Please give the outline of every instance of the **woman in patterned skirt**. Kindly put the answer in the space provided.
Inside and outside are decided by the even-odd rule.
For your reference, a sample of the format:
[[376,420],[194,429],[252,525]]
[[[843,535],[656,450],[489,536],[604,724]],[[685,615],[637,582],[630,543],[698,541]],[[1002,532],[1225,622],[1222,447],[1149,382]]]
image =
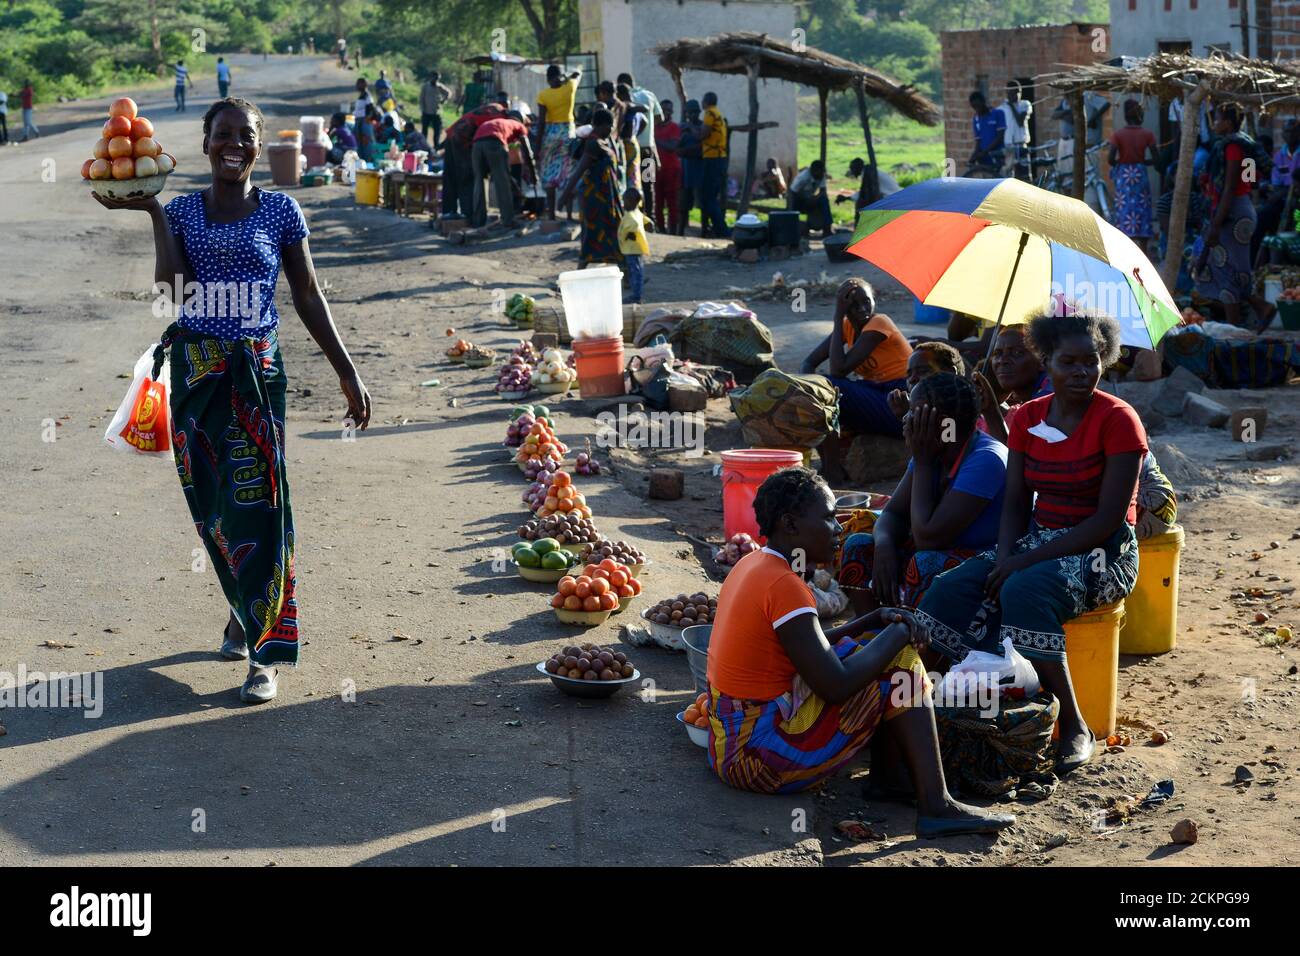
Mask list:
[[152,218],[156,260],[155,287],[166,289],[180,314],[155,351],[155,377],[170,347],[170,397],[175,461],[190,512],[223,589],[229,612],[220,650],[225,659],[250,661],[240,696],[248,704],[271,700],[277,693],[277,664],[296,665],[299,651],[294,558],[295,535],[284,461],[286,379],[279,346],[275,289],[282,264],[300,317],[336,372],[346,401],[349,427],[364,429],[370,417],[371,399],[340,339],[315,277],[303,214],[292,197],[251,186],[250,177],[262,150],[263,116],[256,106],[236,97],[214,102],[203,119],[203,150],[210,162],[212,182],[202,191],[176,197],[163,208],[155,197],[126,200],[97,199],[108,208],[145,210]]
[[1079,710],[1066,659],[1064,629],[1066,621],[1128,596],[1136,581],[1139,555],[1134,531],[1139,470],[1148,449],[1146,435],[1137,413],[1125,402],[1096,388],[1103,372],[1119,355],[1120,328],[1116,319],[1083,313],[1036,317],[1029,325],[1029,342],[1051,375],[1054,393],[1022,404],[1010,418],[1006,490],[997,546],[938,576],[921,602],[916,617],[929,629],[932,645],[957,661],[972,649],[998,653],[1005,637],[1034,664],[1043,686],[1060,701],[1058,768],[1064,773],[1086,763],[1094,753],[1096,743]]
[[[1227,103],[1215,107],[1213,128],[1216,136],[1203,177],[1204,190],[1213,209],[1200,240],[1200,251],[1196,253],[1191,272],[1198,293],[1221,304],[1228,322],[1235,325],[1244,325],[1243,306],[1248,305],[1257,313],[1257,331],[1267,327],[1277,309],[1253,291],[1251,241],[1257,226],[1257,215],[1250,193],[1268,156],[1255,140],[1240,131],[1241,111],[1235,104]],[[1247,174],[1250,166],[1254,166],[1254,175]]]
[[926,635],[907,611],[884,608],[825,633],[821,628],[812,594],[797,569],[831,562],[840,530],[831,489],[812,470],[797,467],[780,470],[765,480],[754,499],[754,512],[767,546],[740,559],[721,588],[708,654],[710,740],[708,746],[709,767],[728,785],[760,793],[792,793],[814,786],[850,763],[868,744],[872,744],[871,786],[880,798],[916,795],[918,835],[928,837],[995,832],[1014,823],[1015,817],[963,805],[949,796],[944,777],[927,679],[915,649],[926,646]]
[[614,116],[607,109],[597,108],[592,115],[592,129],[584,144],[581,156],[558,203],[563,206],[571,200],[576,190],[580,190],[580,217],[581,221],[580,268],[596,263],[625,264],[618,238],[618,229],[623,213],[617,170],[618,160],[612,141]]
[[1147,241],[1152,234],[1152,200],[1149,179],[1148,168],[1157,164],[1156,136],[1143,126],[1143,108],[1135,98],[1124,101],[1124,114],[1127,125],[1114,131],[1110,138],[1109,163],[1116,194],[1115,226],[1132,239],[1145,254]]

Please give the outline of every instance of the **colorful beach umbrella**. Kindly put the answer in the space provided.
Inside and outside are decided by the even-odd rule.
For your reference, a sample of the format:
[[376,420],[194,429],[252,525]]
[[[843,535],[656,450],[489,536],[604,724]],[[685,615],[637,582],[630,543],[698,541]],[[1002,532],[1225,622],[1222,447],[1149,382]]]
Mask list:
[[1122,324],[1122,344],[1150,349],[1180,321],[1180,313],[1155,267],[1128,237],[1096,214],[1086,203],[1012,179],[938,178],[917,183],[863,209],[848,250],[894,276],[925,304],[951,309],[997,324],[1019,324],[1046,308],[1052,297],[1113,316]]

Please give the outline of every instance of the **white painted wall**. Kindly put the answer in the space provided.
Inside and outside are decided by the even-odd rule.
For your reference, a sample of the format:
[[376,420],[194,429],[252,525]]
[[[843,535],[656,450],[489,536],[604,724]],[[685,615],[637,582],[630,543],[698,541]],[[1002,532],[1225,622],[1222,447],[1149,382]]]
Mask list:
[[[677,99],[672,79],[649,51],[658,44],[686,37],[706,37],[734,30],[751,30],[789,41],[795,26],[795,5],[787,0],[584,0],[580,5],[581,28],[584,39],[601,36],[601,78],[613,80],[619,72],[631,71],[638,83],[661,98]],[[797,165],[797,86],[774,80],[760,82],[760,121],[776,121],[780,126],[759,133],[759,170],[768,156],[774,156],[784,168]],[[720,108],[730,124],[739,125],[748,121],[748,88],[746,78],[705,72],[688,72],[682,77],[689,98],[699,99],[707,90],[718,93]],[[743,175],[748,134],[733,135],[731,165],[733,175]],[[590,20],[598,16],[600,21],[599,34]]]
[[[1239,9],[1229,8],[1229,0],[1198,0],[1196,11],[1190,10],[1190,0],[1172,0],[1171,11],[1164,11],[1164,0],[1136,0],[1134,11],[1129,9],[1129,0],[1110,0],[1110,40],[1114,55],[1144,56],[1155,54],[1161,41],[1191,41],[1193,55],[1204,56],[1211,45],[1225,45],[1232,50],[1240,51]],[[1250,5],[1250,24],[1256,24],[1253,0],[1240,0]],[[1251,37],[1252,51],[1255,43],[1255,34],[1252,29]]]

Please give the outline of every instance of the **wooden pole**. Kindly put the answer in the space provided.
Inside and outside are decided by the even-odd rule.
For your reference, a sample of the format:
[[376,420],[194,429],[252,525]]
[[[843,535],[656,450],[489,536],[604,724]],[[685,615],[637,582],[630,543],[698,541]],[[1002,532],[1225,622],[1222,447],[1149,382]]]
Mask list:
[[1184,94],[1177,170],[1170,212],[1169,229],[1165,256],[1161,266],[1161,275],[1172,296],[1175,291],[1177,277],[1182,261],[1186,230],[1186,217],[1192,185],[1192,171],[1198,136],[1200,106],[1208,91],[1203,83]]
[[880,198],[879,191],[879,180],[873,141],[870,126],[863,80],[860,79],[855,87],[861,124],[863,129],[868,156],[867,164],[864,170],[862,188],[865,192],[866,201],[862,203],[862,194],[860,194],[860,202],[862,206],[875,202]]
[[758,95],[759,61],[753,58],[747,66],[749,101],[749,112],[748,123],[752,128],[748,134],[747,153],[745,175],[737,215],[744,215],[748,209],[755,177],[758,149],[758,136],[759,106]]
[[1087,142],[1086,114],[1084,104],[1084,93],[1079,90],[1071,94],[1071,103],[1074,131],[1072,161],[1072,196],[1083,201],[1085,194],[1085,166]]
[[820,141],[820,159],[824,167],[826,162],[827,154],[828,105],[828,98],[829,90],[825,87],[819,87],[818,91],[819,97]]

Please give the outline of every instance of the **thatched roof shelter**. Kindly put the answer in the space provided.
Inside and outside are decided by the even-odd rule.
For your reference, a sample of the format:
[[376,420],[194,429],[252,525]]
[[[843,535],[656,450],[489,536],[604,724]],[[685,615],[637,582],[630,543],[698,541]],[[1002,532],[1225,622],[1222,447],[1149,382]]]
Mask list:
[[[1149,57],[1081,66],[1057,73],[1038,78],[1073,101],[1076,128],[1083,127],[1083,94],[1088,91],[1144,95],[1182,100],[1185,117],[1197,117],[1203,101],[1229,102],[1266,112],[1283,105],[1300,106],[1300,64],[1268,62],[1231,53],[1200,57],[1177,53],[1160,53]],[[1192,168],[1197,139],[1197,122],[1182,123],[1177,173],[1170,216],[1168,250],[1161,272],[1167,286],[1174,290],[1186,231],[1186,214],[1192,182]],[[1074,184],[1079,199],[1084,181],[1083,150],[1074,150]]]
[[939,108],[910,84],[902,84],[884,74],[813,47],[799,46],[755,32],[730,32],[703,39],[685,38],[659,45],[652,50],[662,67],[672,76],[684,111],[686,95],[681,75],[688,70],[748,76],[749,86],[749,122],[735,131],[749,133],[745,180],[738,209],[743,215],[750,201],[757,156],[757,131],[774,123],[759,124],[757,80],[775,79],[817,88],[820,104],[820,155],[824,164],[827,151],[827,96],[832,92],[855,91],[868,154],[860,195],[870,202],[878,197],[878,176],[866,102],[868,96],[888,103],[901,114],[924,125],[936,126],[941,118]]
[[789,43],[753,32],[732,32],[704,39],[685,38],[653,48],[661,66],[673,76],[687,70],[746,75],[751,61],[758,60],[758,78],[782,80],[833,92],[849,91],[861,83],[867,96],[887,102],[902,115],[928,126],[937,125],[941,117],[939,108],[910,84],[903,84],[875,70],[812,47],[795,48]]
[[1300,103],[1300,63],[1284,64],[1219,53],[1205,58],[1176,53],[1161,53],[1122,64],[1102,63],[1083,66],[1038,78],[1062,94],[1085,91],[1138,93],[1166,99],[1179,99],[1202,83],[1206,84],[1210,96],[1217,101],[1231,101],[1266,111],[1277,105]]

